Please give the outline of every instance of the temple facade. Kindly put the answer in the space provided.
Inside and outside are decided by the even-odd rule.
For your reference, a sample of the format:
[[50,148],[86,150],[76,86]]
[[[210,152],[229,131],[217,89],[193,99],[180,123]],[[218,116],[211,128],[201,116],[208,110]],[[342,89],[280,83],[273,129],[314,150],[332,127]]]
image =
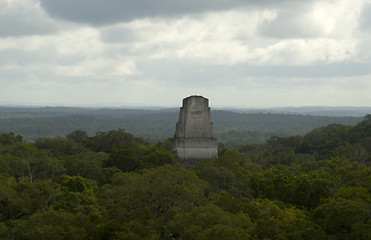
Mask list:
[[184,99],[182,107],[180,108],[179,121],[176,125],[176,131],[173,140],[174,150],[176,150],[182,163],[187,166],[191,166],[196,163],[197,159],[204,158],[213,158],[217,159],[218,155],[218,146],[217,139],[213,137],[213,125],[210,119],[210,111],[208,99],[201,96],[191,96]]

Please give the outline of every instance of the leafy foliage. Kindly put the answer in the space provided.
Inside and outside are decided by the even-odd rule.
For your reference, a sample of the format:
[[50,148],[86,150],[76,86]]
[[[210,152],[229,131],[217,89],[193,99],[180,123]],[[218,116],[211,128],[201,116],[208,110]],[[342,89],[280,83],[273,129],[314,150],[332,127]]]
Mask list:
[[152,144],[123,130],[112,130],[98,133],[91,137],[82,130],[74,131],[65,137],[39,138],[33,143],[24,142],[22,137],[11,134],[0,134],[0,239],[183,239],[254,239],[258,240],[273,239],[371,239],[371,173],[370,164],[371,142],[370,121],[367,117],[354,127],[335,124],[315,129],[304,136],[273,137],[263,144],[242,145],[237,149],[221,147],[218,159],[200,159],[193,168],[187,169],[180,165],[169,141],[164,141]]

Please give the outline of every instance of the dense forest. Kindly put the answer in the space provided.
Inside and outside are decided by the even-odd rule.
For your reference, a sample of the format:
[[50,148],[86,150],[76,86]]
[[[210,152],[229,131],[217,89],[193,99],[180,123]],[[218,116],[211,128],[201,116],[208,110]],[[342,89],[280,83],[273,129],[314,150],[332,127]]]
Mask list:
[[[44,108],[12,108],[0,107],[0,132],[13,132],[16,134],[22,135],[25,140],[32,141],[39,137],[53,137],[66,135],[76,130],[82,130],[93,136],[98,131],[108,131],[114,129],[124,129],[137,137],[141,137],[153,143],[159,140],[164,140],[172,137],[175,131],[175,125],[179,118],[179,113],[178,109],[139,110],[137,109],[105,109],[83,108],[50,107]],[[279,136],[284,137],[296,135],[303,135],[315,128],[327,125],[333,123],[348,125],[354,125],[361,121],[363,117],[351,117],[321,116],[294,114],[274,114],[267,112],[262,112],[246,113],[220,110],[212,111],[212,120],[214,124],[214,135],[218,138],[219,142],[231,147],[237,147],[238,145],[250,143],[263,143],[273,136]]]
[[122,129],[98,132],[92,136],[82,130],[73,131],[63,137],[41,137],[32,142],[26,142],[20,134],[0,133],[0,239],[166,239],[293,239],[326,239],[330,240],[371,239],[371,116],[367,114],[364,120],[353,126],[337,124],[316,128],[303,136],[273,137],[263,144],[243,144],[237,148],[219,147],[219,159],[200,159],[193,168],[187,169],[180,164],[170,142],[165,140],[153,144]]

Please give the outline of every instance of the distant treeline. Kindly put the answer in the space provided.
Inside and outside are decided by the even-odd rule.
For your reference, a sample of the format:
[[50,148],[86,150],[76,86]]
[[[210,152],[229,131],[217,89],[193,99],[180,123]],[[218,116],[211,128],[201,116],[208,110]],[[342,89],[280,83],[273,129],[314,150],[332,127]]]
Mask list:
[[[104,109],[82,108],[49,107],[47,108],[0,108],[0,132],[11,132],[22,135],[26,140],[33,141],[38,137],[47,137],[64,136],[78,129],[85,131],[90,135],[100,131],[106,131],[114,129],[124,129],[138,137],[154,142],[170,138],[173,136],[179,113],[177,109],[146,110],[136,109]],[[348,125],[354,125],[363,120],[363,117],[341,117],[317,116],[294,114],[250,113],[240,113],[229,111],[216,110],[212,112],[212,120],[214,124],[214,134],[222,144],[229,146],[235,146],[248,143],[260,143],[264,142],[273,136],[284,136],[303,135],[315,128],[334,123]]]

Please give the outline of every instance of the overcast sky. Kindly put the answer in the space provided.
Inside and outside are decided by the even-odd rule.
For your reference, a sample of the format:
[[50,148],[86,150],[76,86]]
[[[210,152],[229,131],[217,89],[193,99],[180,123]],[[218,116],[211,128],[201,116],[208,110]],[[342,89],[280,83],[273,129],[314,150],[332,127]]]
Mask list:
[[135,105],[142,106],[180,106],[183,98],[195,94],[209,98],[211,106],[226,107],[322,106],[371,106],[371,0],[155,0],[0,0],[0,104],[9,104],[86,106],[90,105],[109,106]]

